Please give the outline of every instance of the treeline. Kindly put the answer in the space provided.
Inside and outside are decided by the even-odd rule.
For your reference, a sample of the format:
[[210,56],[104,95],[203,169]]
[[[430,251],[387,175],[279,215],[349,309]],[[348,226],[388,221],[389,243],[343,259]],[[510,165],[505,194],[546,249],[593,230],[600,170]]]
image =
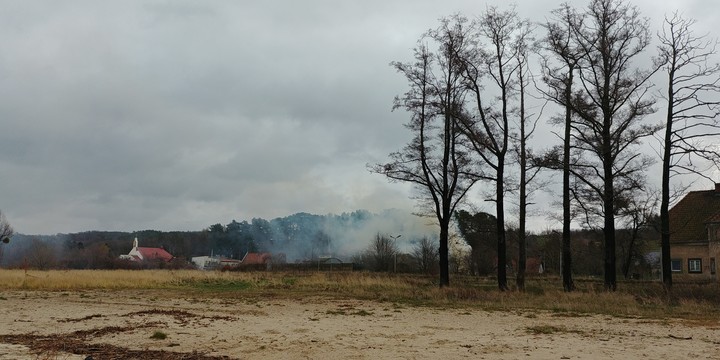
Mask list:
[[364,210],[359,210],[338,215],[318,215],[299,213],[270,220],[255,218],[250,221],[233,221],[226,225],[214,224],[203,230],[186,232],[149,230],[132,232],[91,231],[68,234],[44,235],[33,235],[15,234],[10,243],[0,246],[0,266],[6,267],[61,268],[83,269],[87,268],[102,269],[128,266],[116,259],[122,254],[126,254],[132,249],[133,238],[138,238],[140,247],[154,247],[163,248],[180,260],[189,261],[192,256],[215,255],[239,259],[249,252],[283,253],[289,261],[301,261],[333,256],[348,260],[367,244],[375,232],[405,232],[409,239],[425,230],[420,228],[413,229],[412,217],[396,210],[389,210],[379,214],[374,214]]
[[[190,268],[190,257],[214,254],[230,258],[242,258],[246,252],[266,252],[296,255],[287,258],[288,262],[304,264],[306,270],[350,269],[372,271],[435,274],[439,273],[439,258],[436,234],[409,231],[397,212],[392,211],[376,214],[361,210],[339,215],[316,215],[304,213],[268,220],[257,218],[250,221],[233,221],[226,225],[214,224],[201,231],[160,231],[150,230],[131,232],[92,231],[69,234],[35,235],[14,234],[11,243],[0,245],[0,266],[8,268],[63,269],[185,268]],[[493,225],[496,217],[485,213],[471,214],[465,211],[458,211],[453,219],[457,229],[449,260],[451,273],[493,277],[497,270],[497,252]],[[658,234],[654,227],[647,226],[637,231],[630,229],[618,229],[618,272],[627,277],[656,278],[657,256],[650,256],[658,247]],[[585,276],[602,276],[602,231],[579,230],[573,232],[574,274]],[[561,263],[560,247],[561,235],[556,230],[527,236],[527,253],[532,262],[533,274],[537,275],[538,265],[542,264],[544,274],[558,275]],[[129,253],[134,237],[139,238],[140,246],[164,248],[177,258],[171,263],[132,264],[118,259],[119,255]],[[519,243],[518,228],[508,227],[508,245],[509,254],[517,254]],[[510,274],[516,274],[519,266],[518,257],[510,255],[507,268]],[[403,236],[398,229],[408,231]],[[348,242],[357,246],[347,247]]]
[[[187,259],[196,251],[201,251],[202,247],[208,245],[208,231],[184,232],[167,232],[148,230],[146,231],[128,232],[90,231],[77,233],[49,235],[35,235],[15,234],[9,243],[0,248],[0,266],[8,268],[59,269],[111,269],[153,267],[188,267]],[[164,248],[179,259],[170,264],[158,263],[153,264],[135,265],[123,260],[119,260],[120,254],[128,254],[132,248],[132,241],[136,237],[141,240],[140,246]]]
[[[460,251],[454,251],[451,256],[451,270],[486,276],[496,274],[498,261],[496,235],[494,226],[496,219],[493,215],[481,212],[474,214],[461,210],[455,213],[454,219],[462,242],[470,247]],[[638,228],[631,227],[618,229],[616,234],[617,242],[617,271],[625,278],[659,279],[659,242],[658,221],[656,216],[652,221]],[[526,266],[529,273],[537,274],[541,264],[543,273],[560,275],[562,263],[562,233],[555,230],[547,230],[540,233],[526,233],[526,255],[528,260]],[[572,249],[573,273],[582,276],[602,277],[603,273],[603,245],[604,235],[601,230],[582,229],[572,231],[573,245]],[[518,257],[520,244],[520,228],[511,226],[506,229],[507,237],[507,250],[510,255],[507,264],[507,272],[516,276],[521,265]]]

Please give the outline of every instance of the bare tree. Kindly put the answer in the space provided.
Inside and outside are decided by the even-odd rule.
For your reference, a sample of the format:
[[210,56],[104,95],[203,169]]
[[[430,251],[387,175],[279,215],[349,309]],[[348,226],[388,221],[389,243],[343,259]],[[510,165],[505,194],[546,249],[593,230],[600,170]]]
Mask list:
[[562,272],[563,287],[565,291],[573,291],[575,287],[572,277],[571,226],[572,217],[571,210],[571,145],[571,134],[573,117],[571,105],[575,72],[581,57],[581,49],[574,43],[573,28],[577,26],[579,15],[566,3],[559,8],[553,11],[554,20],[546,24],[547,34],[544,48],[559,61],[560,65],[555,67],[547,58],[543,63],[543,80],[548,87],[544,93],[546,97],[564,107],[564,118],[559,122],[564,126],[562,156],[562,163],[556,167],[563,171],[562,210]]
[[572,24],[572,35],[582,53],[578,68],[579,84],[584,91],[576,92],[570,104],[578,119],[573,124],[573,145],[587,155],[577,159],[570,169],[582,185],[575,194],[587,215],[601,214],[604,239],[604,277],[606,289],[614,291],[617,287],[616,270],[616,234],[615,230],[616,200],[626,193],[640,188],[644,180],[643,172],[652,161],[633,149],[641,139],[655,132],[657,128],[642,123],[643,118],[654,111],[653,107],[654,101],[646,96],[649,86],[648,78],[657,70],[642,71],[631,67],[632,62],[650,43],[647,19],[641,18],[638,9],[619,0],[592,0],[588,8],[577,21]]
[[643,189],[618,202],[618,216],[622,222],[621,229],[621,234],[625,236],[625,241],[621,241],[620,246],[620,251],[623,256],[621,267],[622,273],[625,279],[630,278],[630,269],[634,261],[642,256],[641,252],[643,236],[643,232],[652,228],[657,218],[657,214],[658,196],[657,192],[648,191]]
[[0,263],[2,263],[3,253],[4,255],[4,250],[3,245],[9,243],[11,238],[14,234],[14,230],[7,220],[4,214],[0,210]]
[[0,241],[3,243],[8,243],[13,235],[14,231],[12,227],[7,220],[4,214],[0,210]]
[[[495,185],[494,200],[496,207],[498,255],[498,286],[501,291],[507,290],[507,262],[504,200],[505,194],[506,155],[510,147],[510,126],[511,100],[515,83],[515,73],[520,69],[515,57],[519,50],[516,34],[521,31],[525,23],[520,20],[515,10],[501,11],[494,7],[489,7],[478,19],[475,23],[479,36],[473,39],[475,46],[462,54],[465,80],[472,97],[473,111],[468,111],[462,122],[462,129],[470,141],[472,147],[481,159],[481,166],[490,168],[491,175],[482,176],[488,180],[493,181]],[[484,82],[488,77],[499,93],[498,104],[489,107],[485,102],[488,96]],[[484,40],[488,42],[487,49],[482,48]]]
[[38,239],[32,239],[29,248],[27,249],[26,256],[27,263],[30,267],[41,270],[46,270],[55,266],[57,261],[56,252],[52,245],[49,244]]
[[398,248],[394,238],[393,240],[388,236],[377,233],[368,250],[369,254],[373,260],[374,271],[392,271],[395,258],[398,253]]
[[412,254],[416,261],[419,270],[425,274],[431,274],[435,271],[438,261],[439,256],[437,247],[429,237],[422,237],[413,247]]
[[[441,20],[440,27],[425,34],[415,49],[415,63],[393,62],[393,66],[407,78],[410,88],[402,97],[396,97],[394,109],[403,108],[411,114],[411,120],[406,126],[414,133],[414,137],[403,150],[390,154],[390,163],[373,165],[370,170],[384,175],[392,180],[413,183],[421,194],[420,200],[424,213],[431,213],[438,221],[440,229],[439,243],[440,287],[449,285],[449,228],[452,214],[467,192],[477,180],[471,172],[472,161],[464,149],[458,123],[466,91],[461,78],[461,64],[457,54],[464,52],[466,31],[464,18],[457,16]],[[438,46],[437,51],[431,51],[426,43],[432,43]]]
[[662,252],[661,257],[663,282],[666,289],[672,289],[672,279],[670,249],[671,230],[669,224],[670,182],[674,175],[692,173],[706,178],[704,171],[696,166],[698,159],[710,161],[711,166],[718,166],[720,158],[720,149],[704,142],[707,137],[720,135],[720,125],[718,121],[720,114],[720,101],[717,97],[720,93],[720,65],[711,62],[711,57],[715,55],[717,42],[704,36],[695,35],[691,29],[696,21],[683,18],[676,13],[670,18],[666,17],[663,30],[658,36],[660,41],[658,62],[666,72],[668,81],[666,98],[667,108],[663,140],[661,205],[660,210],[661,244]]
[[532,120],[532,115],[526,112],[526,102],[527,90],[531,77],[529,63],[529,58],[531,51],[535,50],[534,39],[531,38],[533,29],[529,23],[525,23],[519,31],[515,42],[518,49],[515,56],[518,65],[517,78],[517,83],[519,98],[519,119],[518,123],[519,133],[517,141],[517,153],[520,174],[519,187],[518,242],[518,266],[516,280],[516,285],[521,292],[525,290],[525,280],[527,253],[527,233],[526,226],[529,201],[533,189],[528,187],[533,185],[541,169],[536,162],[532,161],[534,157],[527,145],[536,128],[539,116]]

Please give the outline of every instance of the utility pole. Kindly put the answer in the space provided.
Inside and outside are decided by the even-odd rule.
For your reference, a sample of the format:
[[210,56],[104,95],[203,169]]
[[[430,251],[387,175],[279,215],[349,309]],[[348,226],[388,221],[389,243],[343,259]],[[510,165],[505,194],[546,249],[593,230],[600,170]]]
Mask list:
[[[397,250],[394,255],[394,273],[397,273]],[[397,239],[401,237],[402,235],[400,234],[395,236],[390,235],[389,237],[393,240],[393,243],[395,243]]]

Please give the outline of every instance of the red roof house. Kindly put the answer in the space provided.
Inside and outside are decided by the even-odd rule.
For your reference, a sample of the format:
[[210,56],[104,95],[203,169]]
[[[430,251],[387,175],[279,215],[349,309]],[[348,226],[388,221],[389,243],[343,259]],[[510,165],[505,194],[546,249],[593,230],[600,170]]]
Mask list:
[[252,253],[248,252],[241,261],[242,265],[255,264],[267,264],[271,262],[272,256],[270,253]]
[[133,247],[127,255],[121,255],[120,258],[138,262],[151,261],[158,261],[169,262],[175,257],[169,253],[164,249],[160,248],[144,247],[139,247],[137,238],[135,238],[133,242]]

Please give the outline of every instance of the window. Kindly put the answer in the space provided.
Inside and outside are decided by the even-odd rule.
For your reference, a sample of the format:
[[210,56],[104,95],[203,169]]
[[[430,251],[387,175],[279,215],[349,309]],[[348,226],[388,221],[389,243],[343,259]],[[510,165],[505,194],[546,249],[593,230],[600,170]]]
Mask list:
[[672,259],[671,262],[671,271],[674,272],[682,272],[682,260],[680,259]]
[[702,273],[702,259],[696,258],[694,259],[688,259],[688,272],[691,273]]
[[712,275],[716,274],[716,265],[715,258],[710,258],[710,270]]

